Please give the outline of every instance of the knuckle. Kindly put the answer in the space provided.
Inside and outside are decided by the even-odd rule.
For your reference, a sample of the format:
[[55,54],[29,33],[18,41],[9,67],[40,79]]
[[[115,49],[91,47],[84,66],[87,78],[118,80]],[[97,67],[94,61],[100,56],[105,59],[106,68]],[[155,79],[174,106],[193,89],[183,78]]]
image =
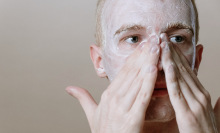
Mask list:
[[185,81],[183,77],[182,76],[178,76],[179,82],[184,83]]
[[173,96],[179,99],[183,100],[183,96],[181,91],[179,89],[175,91],[172,93]]
[[208,96],[202,95],[200,97],[200,101],[202,105],[206,108],[209,106],[209,102],[210,102],[208,98],[206,97]]
[[173,84],[177,82],[177,79],[175,75],[171,75],[169,79],[171,81],[169,82]]
[[167,68],[167,72],[170,73],[175,73],[175,67],[173,62],[170,62],[169,66]]
[[200,104],[202,103],[196,102],[195,101],[194,105],[193,109],[192,109],[194,113],[195,117],[200,116],[202,116],[200,115],[204,113],[204,109],[202,105]]
[[151,53],[154,54],[159,54],[160,49],[159,45],[153,45],[150,50]]
[[150,73],[153,73],[157,71],[158,70],[157,66],[152,64],[153,65],[149,65],[148,67],[148,71],[146,72]]
[[182,63],[179,63],[178,66],[180,72],[186,72],[187,71],[185,67],[184,67]]
[[204,103],[202,104],[207,103],[207,99],[205,95],[201,95],[200,98],[201,103]]

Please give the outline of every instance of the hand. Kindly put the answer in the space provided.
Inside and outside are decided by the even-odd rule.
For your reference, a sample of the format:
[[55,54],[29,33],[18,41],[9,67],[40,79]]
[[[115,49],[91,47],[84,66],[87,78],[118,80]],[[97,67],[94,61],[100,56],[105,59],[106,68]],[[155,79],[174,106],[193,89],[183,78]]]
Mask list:
[[163,42],[161,43],[162,51],[162,63],[166,78],[166,82],[169,95],[172,104],[176,114],[176,118],[178,126],[180,133],[218,133],[217,128],[216,122],[212,106],[211,105],[211,99],[209,94],[202,85],[199,81],[197,77],[191,69],[186,59],[178,48],[168,41],[168,38],[166,34],[162,34],[162,38]]
[[145,113],[151,98],[154,88],[157,76],[157,66],[159,58],[160,48],[157,36],[156,38],[154,35],[149,41],[138,46],[138,47],[130,57],[128,58],[126,63],[117,76],[103,93],[100,102],[98,106],[92,97],[87,90],[77,87],[69,87],[66,89],[68,93],[78,99],[86,114],[92,133],[140,133],[142,129],[143,124],[145,117]]
[[218,129],[218,132],[220,132],[220,98],[219,98],[216,103],[214,110],[216,120]]

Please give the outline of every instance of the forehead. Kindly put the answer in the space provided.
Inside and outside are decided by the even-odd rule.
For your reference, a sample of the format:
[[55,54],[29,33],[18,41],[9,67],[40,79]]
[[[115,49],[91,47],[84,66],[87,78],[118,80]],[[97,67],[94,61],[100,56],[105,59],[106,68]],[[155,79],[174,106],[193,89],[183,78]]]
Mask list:
[[180,22],[190,26],[192,25],[191,16],[191,1],[189,0],[107,0],[104,6],[103,11],[103,25],[105,29],[109,32],[113,32],[123,25],[130,25],[135,24],[142,25],[146,27],[149,26],[154,27],[158,29],[161,29],[170,23]]

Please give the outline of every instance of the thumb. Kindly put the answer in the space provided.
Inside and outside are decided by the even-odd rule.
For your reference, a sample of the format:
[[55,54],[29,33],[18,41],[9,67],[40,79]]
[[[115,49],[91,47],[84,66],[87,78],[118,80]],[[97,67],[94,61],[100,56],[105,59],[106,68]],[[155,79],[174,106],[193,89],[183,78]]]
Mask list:
[[220,131],[220,99],[219,97],[214,108],[215,118],[216,116],[217,126]]
[[66,90],[69,94],[77,99],[80,103],[86,115],[89,122],[90,123],[93,116],[95,110],[97,106],[97,105],[94,99],[89,92],[85,89],[78,87],[72,86],[70,86],[66,88]]

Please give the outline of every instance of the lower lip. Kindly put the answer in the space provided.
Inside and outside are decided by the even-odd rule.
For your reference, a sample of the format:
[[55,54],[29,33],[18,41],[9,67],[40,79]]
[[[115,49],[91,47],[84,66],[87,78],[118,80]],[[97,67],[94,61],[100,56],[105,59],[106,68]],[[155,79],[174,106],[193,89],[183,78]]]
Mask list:
[[163,97],[168,95],[168,93],[167,88],[163,88],[159,89],[154,89],[154,91],[152,97]]

